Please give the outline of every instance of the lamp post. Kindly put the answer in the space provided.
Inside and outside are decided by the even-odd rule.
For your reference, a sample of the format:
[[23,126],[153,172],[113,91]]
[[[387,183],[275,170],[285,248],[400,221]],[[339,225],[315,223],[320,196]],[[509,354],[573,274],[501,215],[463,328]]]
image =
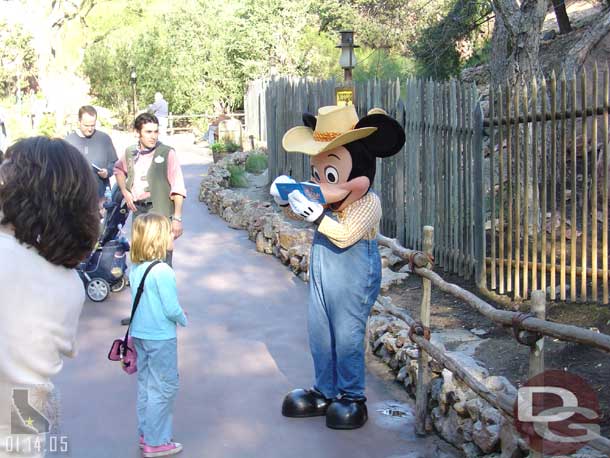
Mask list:
[[356,66],[357,60],[353,49],[360,47],[354,44],[353,36],[355,32],[351,31],[340,31],[341,43],[335,47],[341,49],[339,63],[344,71],[344,77],[343,86],[337,87],[336,92],[337,105],[345,104],[346,105],[353,104],[354,92],[352,77],[352,69]]
[[344,69],[344,81],[346,85],[351,84],[352,80],[352,69],[356,66],[357,60],[353,49],[360,47],[358,45],[354,45],[353,34],[354,36],[354,31],[341,31],[341,43],[336,47],[341,49],[339,61],[340,66]]
[[137,107],[136,91],[137,75],[135,67],[135,66],[132,66],[132,69],[130,75],[130,79],[132,87],[132,93],[133,113],[135,117]]

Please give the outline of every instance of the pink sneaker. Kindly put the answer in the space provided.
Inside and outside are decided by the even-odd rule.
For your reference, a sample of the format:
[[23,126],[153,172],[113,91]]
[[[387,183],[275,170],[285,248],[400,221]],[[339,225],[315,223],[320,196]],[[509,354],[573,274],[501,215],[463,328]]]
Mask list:
[[179,453],[183,448],[182,444],[175,442],[171,442],[163,445],[155,446],[150,446],[145,444],[143,447],[143,458],[151,458],[165,456],[173,455]]

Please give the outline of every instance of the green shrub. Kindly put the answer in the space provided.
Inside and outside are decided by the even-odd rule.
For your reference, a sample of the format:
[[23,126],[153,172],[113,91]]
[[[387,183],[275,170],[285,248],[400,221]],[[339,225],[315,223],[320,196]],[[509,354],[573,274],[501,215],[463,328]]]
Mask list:
[[220,154],[226,152],[225,145],[224,143],[216,142],[211,145],[212,152],[215,154]]
[[250,154],[247,159],[245,163],[245,170],[250,173],[259,174],[263,172],[268,166],[267,156],[263,154],[256,153],[254,154]]
[[228,165],[227,168],[230,174],[230,186],[238,188],[243,187],[247,187],[248,183],[247,179],[245,175],[245,168],[235,165]]
[[224,142],[225,151],[229,153],[233,153],[241,149],[240,145],[230,140],[228,140]]
[[39,135],[45,135],[51,137],[58,135],[56,131],[56,124],[54,116],[49,114],[44,114],[41,119],[39,124],[38,131]]

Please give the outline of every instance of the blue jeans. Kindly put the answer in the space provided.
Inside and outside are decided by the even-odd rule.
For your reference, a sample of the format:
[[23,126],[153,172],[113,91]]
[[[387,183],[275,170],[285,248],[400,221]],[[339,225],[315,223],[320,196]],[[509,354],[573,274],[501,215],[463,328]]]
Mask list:
[[310,258],[310,299],[308,315],[309,342],[315,369],[315,388],[327,398],[332,399],[339,395],[355,400],[364,399],[365,381],[365,328],[370,311],[379,293],[381,280],[381,261],[376,240],[361,240],[348,248],[342,249],[331,243],[323,234],[316,232],[312,246]]
[[172,438],[173,406],[179,385],[179,380],[177,366],[177,338],[166,340],[146,340],[133,337],[133,341],[137,352],[137,380],[138,384],[137,395],[137,406],[138,428],[139,434],[144,436],[144,440],[147,445],[156,446],[170,442]]

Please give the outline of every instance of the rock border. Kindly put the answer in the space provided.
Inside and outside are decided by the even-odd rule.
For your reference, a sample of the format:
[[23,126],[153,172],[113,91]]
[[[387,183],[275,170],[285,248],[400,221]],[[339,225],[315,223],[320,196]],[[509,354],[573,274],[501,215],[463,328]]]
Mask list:
[[[243,165],[248,157],[248,152],[236,152],[209,166],[207,175],[201,181],[199,200],[205,203],[210,211],[222,217],[231,228],[247,230],[249,239],[255,243],[257,251],[276,256],[303,281],[308,281],[309,252],[314,232],[310,225],[286,218],[278,207],[270,201],[253,200],[238,190],[229,189],[228,164]],[[528,454],[528,447],[512,425],[493,407],[433,359],[430,363],[431,377],[426,431],[435,431],[448,442],[462,450],[467,458],[481,457],[490,458],[525,458]],[[396,379],[413,398],[416,392],[418,347],[408,339],[409,326],[403,321],[385,312],[385,307],[391,305],[391,299],[380,295],[372,310],[367,327],[367,337],[373,353],[394,371]],[[445,350],[476,378],[493,391],[516,395],[516,388],[504,377],[491,375],[471,357],[462,352]],[[400,284],[408,275],[408,266],[404,266],[399,272],[389,269],[400,264],[402,260],[385,247],[381,247],[383,270],[382,293],[394,284]],[[602,458],[607,456],[586,446],[573,456],[577,458]],[[445,348],[440,333],[432,333],[432,339],[440,348]]]

